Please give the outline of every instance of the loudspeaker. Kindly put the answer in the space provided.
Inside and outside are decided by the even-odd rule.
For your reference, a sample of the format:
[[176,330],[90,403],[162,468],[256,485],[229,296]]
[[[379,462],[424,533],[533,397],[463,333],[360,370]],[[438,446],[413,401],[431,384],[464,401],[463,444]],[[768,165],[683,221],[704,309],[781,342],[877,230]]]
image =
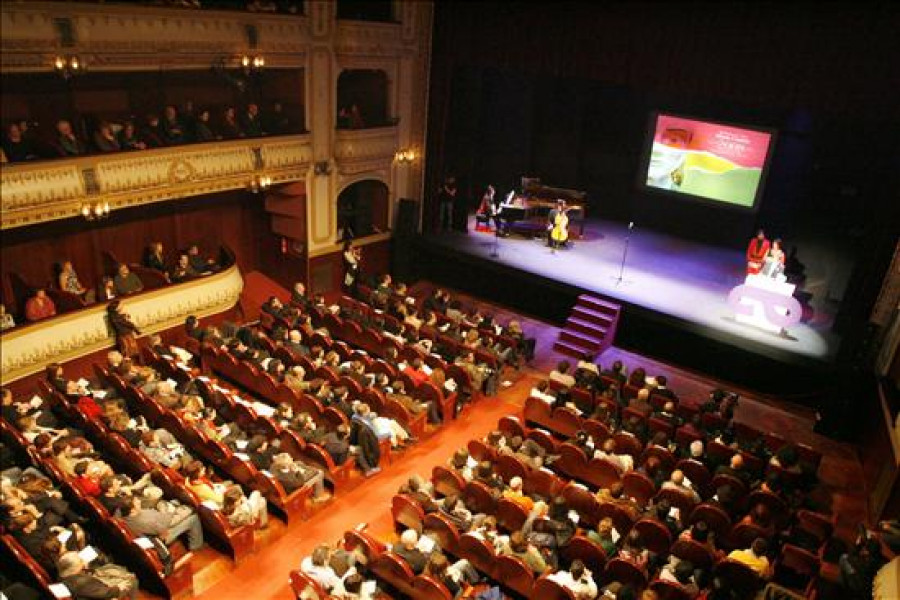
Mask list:
[[396,227],[395,231],[397,236],[408,237],[415,235],[418,229],[420,203],[416,200],[407,198],[401,198],[399,202]]

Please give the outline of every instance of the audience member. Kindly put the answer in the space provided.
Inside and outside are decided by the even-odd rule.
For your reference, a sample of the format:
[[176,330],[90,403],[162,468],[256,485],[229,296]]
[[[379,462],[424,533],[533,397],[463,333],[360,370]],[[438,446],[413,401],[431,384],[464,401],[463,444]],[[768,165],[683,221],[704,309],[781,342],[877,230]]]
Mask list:
[[56,315],[56,307],[53,301],[48,297],[44,289],[38,289],[31,298],[26,301],[25,308],[25,316],[28,321],[33,322],[51,317]]

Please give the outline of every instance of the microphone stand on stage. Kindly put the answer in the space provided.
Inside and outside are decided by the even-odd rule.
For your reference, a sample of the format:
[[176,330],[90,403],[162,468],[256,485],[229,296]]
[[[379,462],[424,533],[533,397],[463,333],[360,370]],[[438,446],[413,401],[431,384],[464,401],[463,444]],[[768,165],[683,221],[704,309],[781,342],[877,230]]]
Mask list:
[[624,269],[626,261],[628,249],[630,241],[630,236],[633,229],[634,223],[632,220],[628,225],[628,229],[625,240],[618,277],[614,277],[615,281],[615,285],[617,286],[623,282]]
[[492,258],[499,258],[499,242],[501,230],[501,222],[499,217],[497,217],[494,224],[495,226],[495,236],[494,241],[491,252],[489,256]]

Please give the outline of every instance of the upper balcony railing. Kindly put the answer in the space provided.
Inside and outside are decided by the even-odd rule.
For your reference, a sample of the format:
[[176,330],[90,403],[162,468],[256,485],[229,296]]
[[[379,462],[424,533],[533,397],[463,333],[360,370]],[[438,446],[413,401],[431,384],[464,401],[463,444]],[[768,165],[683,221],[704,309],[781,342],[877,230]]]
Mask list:
[[79,216],[85,207],[108,203],[111,210],[168,200],[184,198],[228,190],[250,189],[264,178],[271,184],[303,180],[313,158],[309,134],[303,134],[213,142],[28,163],[3,164],[0,168],[0,207],[2,211],[2,229]]

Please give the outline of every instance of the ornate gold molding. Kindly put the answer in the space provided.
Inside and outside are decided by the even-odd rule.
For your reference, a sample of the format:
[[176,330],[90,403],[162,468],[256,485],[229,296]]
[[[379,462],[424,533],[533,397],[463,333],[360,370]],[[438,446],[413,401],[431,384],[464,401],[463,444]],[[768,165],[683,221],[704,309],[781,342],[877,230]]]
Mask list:
[[337,130],[336,135],[334,153],[335,159],[340,163],[378,159],[392,159],[398,148],[398,134],[396,125],[390,127],[350,130]]
[[[82,202],[108,202],[115,209],[223,191],[246,188],[253,176],[265,173],[275,183],[304,180],[311,160],[312,153],[308,134],[218,142],[58,160],[53,162],[5,164],[0,167],[0,204],[2,208],[2,230],[58,219],[78,216]],[[89,188],[85,184],[86,178],[95,183]]]
[[[96,306],[60,316],[45,322],[7,331],[0,338],[0,352],[2,359],[0,370],[0,384],[4,385],[26,376],[40,371],[53,362],[65,362],[114,345],[114,337],[107,323],[105,303]],[[179,325],[189,314],[201,317],[221,313],[233,307],[239,299],[243,286],[243,280],[237,265],[222,272],[189,282],[148,292],[122,300],[122,307],[132,318],[144,335],[161,331]]]
[[234,11],[184,10],[135,5],[118,5],[60,2],[4,2],[0,19],[4,33],[0,43],[3,70],[23,70],[42,64],[46,66],[58,48],[53,19],[61,17],[71,19],[76,44],[66,50],[84,57],[92,69],[112,69],[173,63],[173,57],[208,66],[214,57],[235,56],[250,49],[244,27],[255,26],[258,32],[258,43],[254,50],[266,54],[270,66],[302,66],[306,49],[310,42],[309,19],[303,16],[279,15]]

